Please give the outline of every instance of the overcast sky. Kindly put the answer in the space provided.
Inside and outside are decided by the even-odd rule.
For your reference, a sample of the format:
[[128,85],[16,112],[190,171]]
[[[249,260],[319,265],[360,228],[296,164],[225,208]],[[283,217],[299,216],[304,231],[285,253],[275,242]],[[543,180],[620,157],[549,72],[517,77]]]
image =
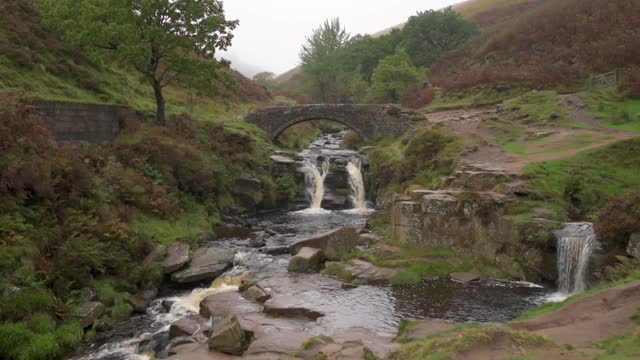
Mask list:
[[460,0],[284,0],[223,0],[228,19],[240,19],[240,25],[234,32],[234,38],[232,48],[222,56],[233,61],[238,69],[250,76],[257,71],[269,71],[279,74],[298,65],[298,52],[307,35],[316,27],[323,23],[326,18],[338,17],[352,35],[365,33],[372,34],[403,22],[418,11],[430,9],[439,9],[462,1]]

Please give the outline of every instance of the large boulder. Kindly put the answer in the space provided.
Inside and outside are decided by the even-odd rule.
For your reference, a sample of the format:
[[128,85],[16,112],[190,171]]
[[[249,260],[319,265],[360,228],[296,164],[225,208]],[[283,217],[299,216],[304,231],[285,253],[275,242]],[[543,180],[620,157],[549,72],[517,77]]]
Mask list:
[[305,247],[318,248],[323,250],[326,257],[329,260],[337,261],[342,259],[343,255],[350,251],[358,245],[359,238],[357,229],[353,227],[343,227],[334,230],[307,238],[298,242],[291,247],[291,253],[294,255],[298,253],[301,248]]
[[169,247],[167,250],[167,255],[163,262],[163,270],[165,274],[170,274],[180,269],[190,261],[190,246],[183,242],[177,242]]
[[324,252],[320,249],[316,248],[304,247],[299,250],[295,256],[290,259],[288,266],[288,271],[293,272],[305,273],[310,272],[314,272],[319,270],[325,258]]
[[210,349],[228,354],[239,355],[243,353],[247,348],[249,344],[249,340],[241,327],[240,323],[235,315],[230,315],[215,324],[208,342]]
[[139,313],[144,313],[150,304],[156,297],[158,294],[158,289],[152,288],[153,289],[148,289],[141,292],[135,295],[130,296],[128,299],[133,308],[133,311]]
[[206,280],[213,280],[222,274],[233,266],[234,252],[230,250],[226,250],[215,248],[201,248],[195,252],[193,259],[187,268],[181,271],[172,274],[171,279],[178,283],[187,283],[200,282]]
[[206,318],[216,317],[217,318],[223,318],[233,314],[241,315],[245,314],[261,312],[263,308],[258,304],[254,303],[244,298],[237,291],[230,291],[228,292],[222,292],[210,295],[204,298],[200,303],[200,315]]
[[254,212],[259,204],[263,201],[263,184],[259,179],[248,176],[242,176],[234,181],[231,191],[232,194],[244,212]]
[[263,288],[258,285],[253,285],[242,292],[242,294],[247,300],[252,301],[256,301],[262,303],[266,302],[270,297],[270,296]]
[[164,259],[167,254],[168,249],[167,246],[161,244],[159,245],[158,245],[147,255],[143,261],[144,266],[145,265],[149,265],[153,263]]
[[630,239],[626,250],[628,255],[633,257],[637,259],[640,259],[640,233],[635,233],[630,236]]
[[305,341],[309,338],[309,334],[299,331],[294,332],[277,332],[255,340],[251,344],[245,354],[245,356],[251,359],[286,359],[298,351]]
[[101,303],[97,302],[87,302],[75,310],[73,314],[79,321],[82,328],[87,328],[93,325],[94,322],[103,314],[105,310],[105,306]]
[[267,301],[264,305],[264,312],[270,315],[288,317],[303,317],[311,320],[315,320],[320,317],[325,316],[323,312],[311,308],[302,300],[298,297],[289,295],[278,295],[280,296],[275,296]]
[[197,334],[201,334],[208,331],[212,329],[211,328],[210,320],[201,316],[196,314],[197,315],[192,315],[182,318],[171,323],[169,330],[169,338],[172,339],[179,337],[189,336],[193,336]]

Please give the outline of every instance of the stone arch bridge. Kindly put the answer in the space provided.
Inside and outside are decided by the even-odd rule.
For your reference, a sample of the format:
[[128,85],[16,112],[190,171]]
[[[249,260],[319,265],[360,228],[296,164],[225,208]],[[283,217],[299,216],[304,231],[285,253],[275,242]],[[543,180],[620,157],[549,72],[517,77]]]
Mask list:
[[298,123],[311,120],[331,120],[342,124],[354,131],[364,139],[383,137],[390,137],[399,135],[414,127],[414,121],[424,119],[418,112],[395,105],[363,104],[313,104],[262,108],[252,112],[246,116],[245,120],[265,130],[273,141],[286,129]]

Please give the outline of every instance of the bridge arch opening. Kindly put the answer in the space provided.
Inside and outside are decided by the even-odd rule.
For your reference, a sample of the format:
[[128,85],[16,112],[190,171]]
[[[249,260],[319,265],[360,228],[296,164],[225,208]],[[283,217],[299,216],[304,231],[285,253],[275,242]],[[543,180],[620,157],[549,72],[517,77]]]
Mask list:
[[282,126],[273,132],[272,140],[276,142],[281,141],[282,139],[297,135],[299,133],[307,131],[313,131],[313,128],[317,128],[323,133],[335,132],[345,130],[350,131],[357,135],[359,138],[364,139],[360,131],[349,124],[348,122],[339,120],[322,118],[311,118],[309,119],[302,119],[282,125]]

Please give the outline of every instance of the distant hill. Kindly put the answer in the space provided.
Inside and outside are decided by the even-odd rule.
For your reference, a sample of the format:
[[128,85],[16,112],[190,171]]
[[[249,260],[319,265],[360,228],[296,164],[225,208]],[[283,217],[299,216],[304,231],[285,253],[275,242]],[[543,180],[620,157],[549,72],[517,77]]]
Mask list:
[[[517,4],[537,2],[542,0],[469,0],[453,6],[454,9],[466,17],[472,19],[479,14],[488,11],[498,8],[508,7]],[[274,78],[277,84],[285,85],[289,82],[295,80],[295,77],[300,74],[300,67],[296,67]],[[375,33],[371,34],[372,37],[380,37],[388,34],[395,29],[402,29],[406,23],[401,23]],[[414,14],[407,14],[408,17]]]

